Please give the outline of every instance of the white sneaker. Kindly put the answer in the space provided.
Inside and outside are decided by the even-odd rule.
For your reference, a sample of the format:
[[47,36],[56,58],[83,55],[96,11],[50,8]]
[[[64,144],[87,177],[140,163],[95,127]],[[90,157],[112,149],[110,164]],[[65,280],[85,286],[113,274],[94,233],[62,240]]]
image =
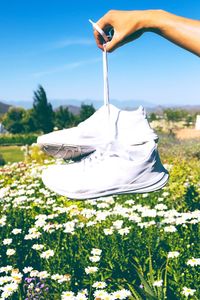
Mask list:
[[141,106],[136,111],[123,111],[110,104],[109,109],[110,112],[108,116],[108,107],[105,105],[98,110],[89,118],[75,127],[69,129],[65,129],[46,134],[38,137],[37,142],[41,149],[47,153],[58,158],[70,159],[86,155],[96,150],[97,147],[107,144],[110,141],[117,139],[122,145],[127,146],[144,143],[144,142],[152,140],[158,140],[158,137],[150,127],[146,115],[145,109]]
[[43,171],[42,180],[47,187],[57,193],[72,199],[91,199],[114,194],[137,193],[143,193],[155,191],[163,187],[167,182],[169,175],[161,163],[157,149],[157,145],[154,141],[150,141],[143,144],[131,146],[129,148],[125,148],[115,142],[110,144],[106,149],[102,147],[95,152],[80,161],[76,163],[71,163],[64,165],[58,165],[50,166],[45,170]]

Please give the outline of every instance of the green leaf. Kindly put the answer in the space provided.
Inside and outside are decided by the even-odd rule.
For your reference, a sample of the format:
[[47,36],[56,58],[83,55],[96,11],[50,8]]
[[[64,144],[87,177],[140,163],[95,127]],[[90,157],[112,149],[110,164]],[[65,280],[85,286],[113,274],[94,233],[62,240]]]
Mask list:
[[136,300],[142,300],[142,298],[139,294],[134,287],[127,283],[127,284],[129,288],[129,289],[135,298],[132,299]]
[[145,292],[147,292],[152,298],[153,299],[157,299],[157,298],[154,292],[149,285],[145,279],[141,274],[138,268],[135,266],[135,270],[139,277],[141,281],[144,286]]

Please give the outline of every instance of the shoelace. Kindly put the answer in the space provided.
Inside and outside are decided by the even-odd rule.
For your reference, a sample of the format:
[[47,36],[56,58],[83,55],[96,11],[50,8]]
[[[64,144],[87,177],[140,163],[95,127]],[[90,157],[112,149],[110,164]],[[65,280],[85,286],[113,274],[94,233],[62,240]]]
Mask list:
[[103,38],[105,42],[105,43],[103,46],[104,50],[102,54],[103,56],[103,73],[104,91],[104,105],[106,106],[107,110],[107,120],[104,120],[108,122],[108,134],[110,137],[110,139],[113,135],[112,129],[112,125],[110,120],[110,116],[109,93],[108,72],[108,63],[106,46],[106,42],[110,41],[109,40],[109,38],[106,34],[96,23],[91,20],[88,21],[92,24],[93,28],[99,32]]
[[96,165],[98,163],[112,157],[118,157],[123,158],[129,160],[133,160],[133,159],[128,151],[122,147],[118,147],[120,146],[115,142],[117,141],[114,141],[107,144],[107,145],[98,149],[93,153],[86,157],[82,159],[80,163],[83,164],[84,167],[89,166],[91,167]]
[[108,112],[108,116],[110,115],[109,98],[109,91],[108,74],[108,61],[107,57],[106,44],[104,44],[103,59],[103,74],[104,90],[104,105],[107,106]]

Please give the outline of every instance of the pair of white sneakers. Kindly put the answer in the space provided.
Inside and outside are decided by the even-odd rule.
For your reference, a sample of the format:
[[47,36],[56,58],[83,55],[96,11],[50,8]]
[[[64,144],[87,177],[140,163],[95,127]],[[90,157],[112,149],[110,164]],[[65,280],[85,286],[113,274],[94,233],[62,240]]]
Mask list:
[[[136,111],[126,111],[120,110],[114,106],[109,104],[109,95],[108,72],[106,47],[104,47],[103,56],[104,99],[104,106],[97,111],[89,118],[75,127],[70,129],[66,129],[44,135],[38,138],[38,143],[44,151],[56,157],[61,157],[65,159],[73,159],[83,157],[80,161],[67,164],[50,166],[43,172],[42,177],[44,184],[53,191],[73,199],[91,199],[114,194],[137,193],[143,193],[155,191],[163,187],[167,182],[169,175],[161,163],[157,148],[158,137],[149,126],[144,108],[140,106]],[[102,36],[107,41],[106,35],[98,25],[90,20],[93,26]]]
[[141,105],[136,111],[124,111],[119,109],[112,105],[109,105],[109,116],[107,105],[104,105],[89,118],[75,127],[50,133],[39,137],[37,142],[44,151],[53,156],[68,159],[80,158],[79,162],[71,162],[67,164],[50,166],[43,171],[42,178],[45,185],[56,193],[67,196],[72,199],[89,199],[116,194],[137,193],[142,193],[151,192],[160,189],[167,183],[169,175],[160,160],[157,148],[158,137],[149,125],[144,108]]

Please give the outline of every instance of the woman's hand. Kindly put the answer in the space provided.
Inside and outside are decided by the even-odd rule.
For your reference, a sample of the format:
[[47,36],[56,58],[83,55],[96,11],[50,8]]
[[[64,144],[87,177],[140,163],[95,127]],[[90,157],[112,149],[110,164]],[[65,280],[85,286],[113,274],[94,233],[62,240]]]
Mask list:
[[[114,29],[114,34],[110,42],[106,42],[106,48],[108,52],[111,52],[117,48],[123,45],[140,37],[143,33],[147,31],[151,31],[160,35],[183,48],[184,48],[200,56],[200,21],[180,17],[162,10],[127,11],[123,11],[111,10],[102,17],[97,23],[101,29],[108,33],[110,29]],[[95,39],[98,47],[103,50],[103,45],[105,42],[100,34],[95,30],[94,33]]]
[[[106,48],[108,52],[111,52],[122,45],[131,41],[139,37],[143,32],[145,25],[145,18],[148,11],[123,11],[111,10],[100,19],[97,23],[101,29],[103,29],[107,34],[110,29],[114,29],[114,34],[111,41],[106,44]],[[103,45],[105,42],[100,34],[96,31],[94,31],[94,34],[96,41],[98,47],[103,50]]]

